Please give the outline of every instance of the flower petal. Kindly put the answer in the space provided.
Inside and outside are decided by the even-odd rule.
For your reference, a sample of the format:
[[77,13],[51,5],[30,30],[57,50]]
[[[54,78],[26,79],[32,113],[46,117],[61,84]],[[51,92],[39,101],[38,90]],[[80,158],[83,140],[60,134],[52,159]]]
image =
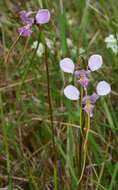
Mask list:
[[80,70],[76,70],[74,73],[74,74],[76,77],[80,77],[83,76],[88,77],[88,75],[89,75],[91,71],[90,70],[86,70],[82,69]]
[[32,12],[30,11],[31,12],[27,12],[24,10],[22,11],[20,11],[19,14],[21,19],[23,23],[27,25],[28,24],[32,26],[32,25],[34,21],[32,17],[31,16]]
[[95,54],[91,56],[90,57],[88,61],[88,66],[91,71],[93,71],[97,70],[102,66],[103,62],[102,56],[97,54]]
[[73,62],[70,58],[65,58],[61,60],[60,63],[60,67],[62,70],[63,71],[67,73],[72,73],[73,74],[75,67],[74,63]]
[[94,105],[90,104],[86,104],[83,109],[90,117],[94,117],[93,116]]
[[50,18],[50,11],[49,13],[48,9],[42,9],[38,11],[35,18],[36,18],[36,23],[39,24],[45,24],[49,22]]
[[94,93],[90,96],[90,100],[92,104],[95,104],[99,97],[99,95],[95,93]]
[[80,92],[79,91],[76,87],[72,85],[67,85],[69,86],[65,87],[64,92],[64,94],[68,99],[73,100],[78,100],[80,96]]
[[32,30],[30,26],[29,25],[25,25],[27,26],[24,26],[18,29],[19,34],[24,37],[28,37],[32,34]]
[[87,88],[85,87],[87,87],[89,83],[89,79],[86,77],[81,77],[80,80],[76,81],[79,82],[81,86],[85,89]]
[[96,90],[98,95],[103,96],[109,94],[111,92],[111,88],[110,84],[105,81],[100,81],[97,85],[97,86]]

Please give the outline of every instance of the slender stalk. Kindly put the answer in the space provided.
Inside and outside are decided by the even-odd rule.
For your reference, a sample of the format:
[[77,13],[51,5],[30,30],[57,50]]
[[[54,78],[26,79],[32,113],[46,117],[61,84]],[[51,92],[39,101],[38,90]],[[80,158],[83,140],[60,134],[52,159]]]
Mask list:
[[78,184],[80,184],[78,186],[78,190],[80,190],[81,186],[80,187],[82,180],[83,176],[86,164],[87,150],[88,146],[87,148],[88,137],[90,129],[90,117],[88,114],[87,119],[87,129],[85,138],[83,146],[84,153],[83,164],[81,171],[81,173]]
[[79,137],[79,156],[78,163],[79,161],[78,165],[79,173],[79,177],[80,179],[81,171],[82,157],[82,143],[83,145],[82,141],[83,131],[83,125],[82,127],[83,123],[82,125],[83,121],[83,117],[82,106],[83,92],[83,88],[81,88],[81,93],[80,106],[80,124]]
[[57,190],[58,189],[58,185],[57,170],[57,156],[56,149],[55,136],[55,132],[53,122],[53,116],[52,103],[51,99],[50,84],[50,78],[49,73],[48,62],[48,58],[47,47],[45,44],[45,65],[46,69],[47,81],[47,87],[48,97],[48,101],[50,116],[51,125],[52,133],[53,151],[54,149],[54,190]]
[[82,100],[84,95],[84,91],[82,87],[81,86],[81,91],[80,95],[81,93],[80,102],[80,125],[79,140],[79,166],[78,164],[79,172],[79,184],[78,182],[79,186],[78,184],[78,190],[81,190],[82,188],[82,180],[80,180],[82,171],[82,166],[83,154],[83,150],[82,149],[84,140],[84,136],[83,129],[84,131],[83,126],[84,128],[83,121],[84,117],[82,109],[83,108],[82,104]]
[[90,129],[90,116],[88,114],[87,119],[87,128],[86,135],[84,143],[84,150],[86,150],[87,146],[88,137]]

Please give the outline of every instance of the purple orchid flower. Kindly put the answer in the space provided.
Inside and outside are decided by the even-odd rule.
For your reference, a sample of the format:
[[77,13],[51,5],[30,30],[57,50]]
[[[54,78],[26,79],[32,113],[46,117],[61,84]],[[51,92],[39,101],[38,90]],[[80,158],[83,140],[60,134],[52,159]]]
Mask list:
[[30,11],[31,12],[26,12],[24,9],[22,12],[21,10],[19,14],[22,21],[25,25],[30,25],[31,27],[34,22],[34,20],[31,16],[32,12]]
[[[31,12],[27,12],[24,10],[19,13],[19,14],[22,21],[25,26],[22,27],[18,29],[19,34],[24,37],[27,37],[31,35],[32,33],[32,27],[34,23],[34,18],[31,17],[32,12],[30,11]],[[50,12],[46,9],[42,9],[38,11],[35,17],[36,21],[36,24],[45,24],[49,22],[50,18]]]
[[95,71],[99,69],[101,68],[99,67],[101,67],[103,63],[102,58],[102,56],[97,54],[95,54],[93,55],[89,58],[88,65],[88,70],[83,70],[85,69],[80,70],[76,70],[74,73],[75,67],[75,66],[73,62],[70,58],[65,58],[60,61],[60,67],[63,72],[69,73],[73,74],[73,72],[75,76],[79,78],[79,80],[77,81],[84,89],[85,91],[89,83],[89,80],[88,75],[89,75],[91,71]]
[[[78,81],[85,90],[89,83],[88,75],[92,72],[90,71],[95,71],[99,69],[102,65],[103,64],[102,57],[99,55],[97,54],[93,55],[92,55],[89,59],[88,68],[90,69],[86,70],[82,69],[83,70],[76,70],[74,73],[75,67],[75,66],[73,62],[70,58],[65,58],[60,61],[60,66],[61,70],[67,73],[69,73],[73,74],[80,79]],[[94,93],[90,96],[91,95],[86,95],[82,100],[83,106],[84,104],[83,110],[91,117],[93,116],[93,112],[94,108],[96,102],[99,97],[99,96],[103,96],[107,95],[111,92],[111,88],[110,84],[109,84],[105,81],[100,81],[97,85],[96,89],[96,93]],[[78,89],[74,86],[73,85],[69,85],[64,88],[64,94],[68,99],[73,100],[78,100],[80,97],[80,93]]]
[[94,93],[93,94],[92,96],[88,96],[88,95],[84,97],[82,101],[85,106],[84,106],[83,110],[91,117],[93,116],[93,112],[94,106],[96,102],[99,97],[99,96],[103,96],[107,95],[111,92],[111,88],[110,84],[105,81],[100,81],[97,85],[96,89],[97,93],[98,94]]
[[86,101],[88,100],[92,103],[90,104],[95,104],[97,100],[99,97],[99,95],[95,93],[94,93],[90,96],[88,95],[84,96],[82,100],[83,104],[86,104]]
[[85,90],[89,83],[88,74],[91,72],[89,70],[87,71],[83,69],[81,70],[74,71],[76,72],[74,73],[76,77],[79,77],[79,80],[76,82],[79,82],[81,86],[82,86]]
[[83,70],[76,70],[74,74],[76,77],[80,77],[84,75],[84,76],[88,77],[88,76],[90,72],[90,70],[86,70],[82,69]]
[[99,97],[96,93],[92,93],[94,94],[90,96],[89,95],[85,96],[82,100],[83,105],[85,105],[83,109],[91,118],[93,115],[94,105]]
[[18,29],[19,34],[24,37],[28,37],[32,34],[32,30],[30,26],[29,25],[25,25],[27,26],[24,26]]
[[49,22],[50,20],[50,13],[48,9],[42,9],[38,11],[35,18],[36,19],[36,23],[39,24],[45,24]]
[[85,113],[86,112],[89,116],[89,117],[93,117],[94,104],[93,106],[90,102],[89,104],[89,101],[88,101],[83,109]]

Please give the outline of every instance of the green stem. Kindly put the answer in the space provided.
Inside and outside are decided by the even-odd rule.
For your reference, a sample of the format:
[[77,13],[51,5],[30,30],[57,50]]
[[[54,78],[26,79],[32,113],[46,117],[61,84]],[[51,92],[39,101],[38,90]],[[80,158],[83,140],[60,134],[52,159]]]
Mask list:
[[47,81],[47,87],[48,97],[48,101],[50,116],[51,125],[52,133],[53,151],[54,149],[54,190],[58,190],[58,184],[57,169],[57,155],[56,148],[55,137],[55,133],[53,121],[53,117],[52,104],[51,98],[50,85],[50,78],[49,73],[48,62],[48,58],[47,47],[45,44],[45,65],[46,69]]
[[[83,88],[81,88],[81,92],[80,107],[80,123],[79,138],[79,156],[78,163],[79,161],[78,165],[79,173],[79,179],[81,175],[82,165],[82,153],[83,139],[83,115],[82,106],[83,92]],[[79,187],[80,190],[82,185],[82,184],[80,182]]]
[[[84,153],[83,164],[81,173],[78,184],[80,185],[82,181],[82,179],[83,177],[86,164],[87,151],[87,147],[88,137],[90,129],[90,117],[88,114],[87,119],[87,123],[86,127],[87,125],[87,130],[84,142],[83,147]],[[80,190],[80,188],[77,189]],[[79,187],[79,186],[78,185],[78,187]],[[80,187],[81,187],[82,186],[80,186]]]

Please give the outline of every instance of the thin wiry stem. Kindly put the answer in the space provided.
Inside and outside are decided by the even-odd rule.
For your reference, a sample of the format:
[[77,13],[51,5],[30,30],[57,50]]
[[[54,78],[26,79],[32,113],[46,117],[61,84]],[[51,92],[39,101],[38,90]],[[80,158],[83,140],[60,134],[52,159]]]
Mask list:
[[[81,92],[80,107],[80,123],[79,138],[79,156],[78,163],[79,161],[78,165],[79,173],[79,179],[81,175],[82,165],[82,153],[83,139],[83,115],[82,106],[83,92],[83,88],[81,88]],[[81,190],[81,185],[82,185],[80,182],[79,186],[79,190]]]
[[53,122],[53,118],[52,103],[51,97],[50,86],[50,81],[49,70],[48,66],[47,53],[47,48],[45,45],[45,64],[46,68],[47,82],[47,86],[48,100],[49,107],[50,117],[51,124],[52,130],[53,144],[54,148],[53,146],[54,150],[56,149],[55,146],[55,137],[54,139],[55,134]]
[[[86,164],[87,150],[88,146],[87,148],[88,137],[90,129],[90,117],[88,114],[87,119],[87,129],[85,138],[83,146],[84,152],[83,164],[81,173],[78,184],[82,184],[81,183],[83,177]],[[80,188],[77,189],[80,190]],[[79,187],[79,186],[78,185],[78,187]]]
[[58,189],[58,185],[57,170],[57,155],[56,148],[55,137],[55,133],[53,121],[53,116],[52,103],[51,99],[50,84],[50,78],[49,73],[48,62],[48,58],[47,47],[45,44],[45,65],[46,69],[47,81],[47,89],[48,101],[50,116],[51,125],[52,133],[53,151],[54,149],[54,190],[57,190]]

